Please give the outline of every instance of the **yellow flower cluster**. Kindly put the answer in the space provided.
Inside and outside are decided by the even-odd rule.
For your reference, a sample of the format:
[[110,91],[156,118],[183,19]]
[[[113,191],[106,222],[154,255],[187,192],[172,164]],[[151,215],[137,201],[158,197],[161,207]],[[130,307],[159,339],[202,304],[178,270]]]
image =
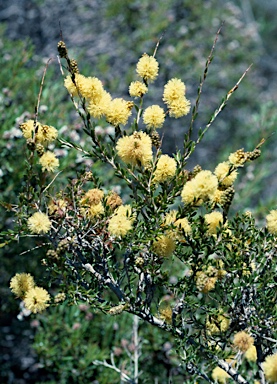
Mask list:
[[86,77],[78,73],[76,74],[75,75],[75,80],[77,88],[80,93],[82,97],[96,101],[98,101],[101,96],[102,96],[102,92],[104,91],[102,83],[98,78],[94,77]]
[[159,311],[158,317],[162,320],[164,320],[166,323],[171,324],[172,322],[172,310],[171,306],[167,303],[163,301],[159,306],[158,312]]
[[138,131],[140,132],[135,132],[130,136],[125,136],[119,139],[116,146],[116,149],[119,156],[125,163],[133,165],[138,165],[147,166],[151,162],[152,158],[152,142],[150,137],[144,132]]
[[214,380],[219,383],[226,384],[226,380],[231,377],[229,375],[229,374],[222,369],[223,368],[217,367],[215,368],[214,368],[212,372],[212,376],[213,380]]
[[58,212],[60,213],[64,213],[67,207],[67,201],[63,199],[52,199],[48,205],[48,211],[50,215],[51,215]]
[[112,98],[110,94],[104,90],[103,90],[97,99],[89,99],[88,102],[88,110],[92,117],[97,118],[97,119],[103,117],[109,109],[110,104],[112,100]]
[[153,244],[152,248],[154,253],[163,258],[166,258],[173,254],[174,251],[176,247],[174,236],[173,236],[169,234],[167,235],[163,235],[157,238],[153,243]]
[[262,363],[262,365],[266,379],[269,383],[276,383],[277,381],[277,353],[275,353],[275,354],[267,356],[265,360],[266,361]]
[[122,200],[118,194],[115,192],[113,191],[108,194],[106,201],[107,206],[108,206],[113,210],[122,205]]
[[244,165],[247,160],[247,153],[242,149],[240,149],[235,152],[230,154],[229,157],[229,162],[233,165],[237,167],[240,167]]
[[59,165],[59,161],[56,157],[54,153],[50,151],[44,152],[44,146],[45,146],[52,142],[56,139],[58,135],[58,131],[54,127],[46,125],[42,125],[42,124],[33,120],[29,120],[20,125],[23,135],[26,139],[28,143],[29,141],[35,145],[35,148],[40,157],[39,162],[42,167],[42,171],[46,171],[51,172],[55,171]]
[[97,188],[93,188],[95,189],[91,189],[85,193],[85,195],[81,198],[80,203],[82,205],[96,205],[100,203],[104,196],[104,192],[101,190]]
[[153,182],[156,183],[161,183],[166,182],[172,179],[174,176],[176,172],[177,166],[175,159],[167,155],[161,155],[157,163],[156,168],[154,172],[154,177]]
[[32,216],[28,218],[27,224],[29,229],[31,233],[36,234],[43,234],[48,233],[51,227],[51,222],[48,216],[45,214],[41,212],[37,212],[32,215]]
[[230,323],[230,318],[227,316],[223,314],[218,315],[218,316],[210,318],[206,323],[206,329],[209,334],[214,335],[212,334],[217,334],[221,332],[225,332],[229,329]]
[[136,69],[137,74],[145,81],[148,82],[152,82],[156,79],[158,75],[159,65],[157,61],[153,56],[149,56],[147,53],[143,54],[139,61],[138,61]]
[[40,157],[39,162],[42,167],[42,171],[54,172],[59,166],[59,161],[58,159],[53,152],[49,151],[47,151]]
[[192,233],[192,229],[187,218],[181,218],[177,220],[176,220],[174,224],[178,229],[180,231],[184,231],[186,235],[190,235]]
[[52,142],[57,138],[58,134],[58,132],[54,127],[46,125],[42,125],[41,123],[37,122],[36,121],[36,125],[34,120],[29,120],[19,126],[22,131],[23,135],[27,140],[30,139],[35,139],[35,143],[38,143],[43,145],[48,144]]
[[105,115],[107,122],[117,127],[120,124],[125,125],[130,117],[133,103],[125,101],[121,98],[112,99],[110,94],[106,91],[105,91],[101,81],[95,77],[86,77],[78,73],[74,76],[75,85],[70,76],[65,77],[64,85],[72,96],[77,96],[78,94],[83,97],[88,101],[88,112],[95,118],[99,118]]
[[132,209],[130,205],[122,205],[117,208],[114,214],[110,219],[109,221],[108,230],[112,236],[114,236],[119,237],[119,236],[123,237],[132,229],[134,220],[134,215],[132,215]]
[[223,163],[219,163],[215,169],[214,173],[217,177],[220,185],[221,185],[226,188],[232,186],[237,177],[238,173],[234,168],[230,173],[230,170],[231,166],[229,162],[221,162]]
[[102,200],[104,196],[104,192],[98,188],[94,188],[87,191],[80,201],[80,205],[83,207],[81,211],[88,219],[92,220],[98,217],[103,214],[104,214],[104,207],[101,200]]
[[48,292],[43,288],[39,287],[35,287],[26,292],[24,300],[25,307],[31,311],[33,313],[39,313],[41,312],[49,306],[48,302],[50,301],[50,296]]
[[132,81],[129,87],[129,93],[131,97],[142,97],[146,92],[147,94],[148,90],[147,86],[143,82],[137,81]]
[[257,359],[257,351],[255,346],[253,345],[251,345],[247,350],[244,355],[245,357],[248,361],[253,361],[254,363]]
[[117,126],[121,124],[125,126],[127,122],[129,117],[130,117],[132,108],[134,104],[132,102],[128,102],[124,100],[121,98],[116,98],[112,100],[111,100],[105,113],[106,118],[107,122],[108,122],[114,126]]
[[192,179],[187,182],[184,186],[181,195],[182,199],[185,204],[202,205],[203,201],[212,200],[216,191],[218,187],[218,181],[217,177],[210,172],[212,171],[202,170]]
[[12,292],[13,293],[19,298],[24,298],[26,294],[26,292],[35,286],[34,277],[27,273],[18,273],[11,279],[10,284],[10,288]]
[[206,274],[205,272],[201,271],[200,271],[196,273],[196,286],[199,291],[203,293],[207,293],[215,288],[215,285],[217,281],[217,277],[215,276],[211,277]]
[[240,331],[234,335],[233,345],[240,351],[244,353],[254,344],[254,338],[244,331]]
[[266,217],[267,228],[269,232],[275,235],[277,235],[277,210],[271,210],[269,214]]
[[180,79],[174,78],[170,80],[164,87],[163,100],[167,105],[169,109],[169,116],[177,118],[184,116],[188,114],[190,110],[190,102],[186,99],[185,94],[186,88],[184,83]]
[[78,91],[70,75],[69,75],[64,78],[64,85],[67,90],[68,90],[69,94],[73,96],[77,96],[78,95]]
[[24,301],[25,307],[33,313],[37,313],[40,312],[49,306],[48,302],[50,301],[50,295],[45,289],[35,286],[34,278],[30,274],[22,273],[21,274],[17,273],[11,280],[10,284],[10,288],[13,293]]
[[153,105],[145,109],[143,116],[143,121],[147,128],[152,128],[156,129],[157,128],[161,128],[165,120],[165,115],[164,111],[160,106],[156,105]]
[[54,298],[54,302],[57,303],[65,301],[66,297],[66,294],[63,292],[56,294]]
[[217,233],[217,229],[219,229],[222,224],[223,226],[223,216],[221,212],[215,211],[214,211],[204,216],[205,221],[208,226],[208,233],[212,235],[213,235]]
[[175,226],[178,232],[177,234],[177,238],[178,238],[178,234],[182,233],[182,231],[184,231],[186,235],[190,235],[192,233],[192,229],[187,218],[181,218],[177,219],[177,210],[171,210],[171,211],[167,213],[164,219],[164,224],[168,226],[172,224]]
[[[198,271],[196,274],[196,285],[198,290],[203,293],[207,293],[215,288],[215,285],[218,279],[222,279],[226,274],[226,271],[222,269],[218,269],[212,266],[209,266],[206,270],[202,271]],[[219,263],[220,268],[224,267],[223,266],[223,262]]]

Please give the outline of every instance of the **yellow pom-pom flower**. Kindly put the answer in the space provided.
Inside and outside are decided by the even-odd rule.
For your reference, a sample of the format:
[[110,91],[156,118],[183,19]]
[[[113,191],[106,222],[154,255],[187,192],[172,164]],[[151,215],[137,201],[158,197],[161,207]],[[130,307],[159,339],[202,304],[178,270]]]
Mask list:
[[86,77],[80,74],[75,74],[75,80],[77,87],[78,90],[81,96],[87,99],[92,99],[96,101],[98,101],[101,97],[103,91],[103,87],[102,83],[98,78],[94,77]]
[[174,223],[176,220],[177,215],[178,211],[176,210],[172,210],[168,212],[167,212],[164,218],[163,223],[163,224],[168,226]]
[[236,179],[238,174],[236,170],[233,170],[229,175],[230,168],[230,164],[227,162],[221,162],[223,163],[219,163],[215,169],[214,173],[217,177],[220,184],[221,185],[225,187],[229,187],[233,184]]
[[157,163],[156,169],[155,169],[154,173],[154,177],[153,181],[156,183],[160,183],[168,181],[173,178],[176,172],[177,166],[175,159],[167,155],[161,155]]
[[181,99],[184,97],[186,89],[185,85],[180,79],[174,78],[170,80],[169,80],[167,84],[164,86],[163,101],[167,104],[171,105],[170,104],[179,99]]
[[125,163],[133,165],[139,165],[146,166],[151,162],[152,158],[152,142],[150,137],[144,132],[134,132],[134,134],[130,136],[125,136],[119,139],[116,146],[116,149],[119,156]]
[[160,303],[158,311],[159,311],[158,317],[162,320],[164,320],[166,323],[171,324],[172,322],[172,309],[170,305],[166,302],[164,301]]
[[36,127],[34,120],[29,120],[19,126],[22,131],[23,135],[27,140],[30,139],[35,138],[35,142],[41,144],[47,144],[52,142],[56,139],[58,135],[58,131],[54,127],[46,125],[42,125],[41,123],[37,122],[36,123]]
[[188,181],[184,186],[181,195],[182,199],[185,204],[193,204],[197,205],[202,204],[203,201],[208,200],[212,200],[218,186],[218,178],[209,171],[203,170],[198,173],[193,179]]
[[254,338],[244,331],[240,331],[234,335],[233,345],[240,351],[244,353],[254,344]]
[[[20,123],[20,128],[22,131],[23,135],[26,140],[31,139],[33,138],[35,129],[34,123],[35,124],[34,120],[29,120],[25,122],[21,124]],[[36,124],[36,125],[37,130],[41,127],[41,125],[38,121]]]
[[103,117],[109,109],[110,104],[112,99],[111,95],[107,92],[103,91],[100,96],[98,100],[93,99],[89,99],[89,103],[87,107],[88,110],[92,117],[97,118],[97,119]]
[[86,192],[82,199],[80,200],[80,204],[83,205],[96,205],[100,203],[104,196],[104,192],[101,190],[97,188],[93,188]]
[[173,254],[174,251],[176,246],[174,238],[171,236],[165,235],[163,235],[153,242],[153,252],[157,254],[157,255],[161,257],[166,258]]
[[58,131],[54,127],[46,125],[40,125],[36,135],[35,139],[37,143],[46,144],[48,144],[52,142],[56,139],[58,135]]
[[190,235],[192,233],[192,229],[187,218],[181,218],[177,220],[176,220],[174,224],[179,230],[184,231],[186,235]]
[[53,152],[49,151],[47,151],[40,157],[39,162],[42,167],[42,171],[54,172],[59,166],[59,161],[58,159]]
[[254,363],[257,359],[257,351],[255,346],[253,345],[251,345],[250,348],[248,348],[244,355],[245,357],[248,361],[253,361]]
[[143,114],[143,121],[147,128],[161,128],[165,120],[165,114],[163,108],[157,105],[153,105],[147,108],[146,108]]
[[217,367],[215,368],[214,368],[212,372],[212,376],[213,380],[214,380],[219,383],[226,384],[226,380],[231,377],[229,375],[229,374],[222,369],[223,368]]
[[229,329],[230,323],[230,319],[228,316],[221,314],[220,315],[211,317],[208,321],[207,319],[206,326],[207,332],[212,335],[215,334],[217,334],[221,332],[225,332]]
[[217,233],[217,229],[221,226],[219,225],[223,225],[223,216],[221,212],[215,211],[208,214],[207,214],[204,216],[206,224],[208,225],[208,233],[211,234],[215,234]]
[[228,159],[231,164],[237,167],[241,167],[244,165],[247,160],[247,153],[245,153],[243,149],[240,149],[235,152],[230,154]]
[[217,281],[217,277],[209,277],[205,272],[201,271],[200,271],[196,273],[196,285],[198,290],[203,293],[207,293],[215,288],[215,285]]
[[269,232],[275,235],[277,235],[277,210],[271,210],[269,214],[266,217],[267,228]]
[[64,213],[66,210],[68,204],[66,200],[62,199],[56,199],[58,200],[52,199],[48,205],[48,211],[50,215],[51,215],[58,212],[60,213]]
[[49,306],[48,302],[50,301],[50,296],[48,292],[44,289],[40,287],[34,287],[27,291],[24,300],[25,307],[33,313],[39,313],[41,312]]
[[142,97],[146,92],[147,94],[148,90],[147,86],[143,82],[137,81],[132,81],[129,87],[129,93],[131,97]]
[[164,225],[166,225],[168,226],[172,224],[175,226],[178,231],[178,232],[182,232],[182,229],[187,235],[191,234],[192,230],[191,226],[187,218],[181,218],[177,219],[177,210],[171,210],[171,211],[167,213],[164,219]]
[[131,230],[133,226],[134,216],[132,216],[132,209],[130,205],[121,205],[121,206],[117,208],[114,214],[110,219],[109,221],[108,230],[112,236],[116,236],[117,237],[119,236],[124,237]]
[[13,293],[19,298],[23,299],[28,291],[35,286],[34,277],[27,273],[18,273],[11,279],[10,284],[10,288],[12,292]]
[[104,214],[104,207],[102,203],[100,201],[100,203],[93,205],[92,205],[87,209],[85,211],[85,215],[86,215],[88,219],[92,220],[98,217],[103,214]]
[[107,197],[106,202],[107,205],[113,210],[122,205],[122,200],[118,194],[116,192],[112,191]]
[[47,215],[41,212],[36,212],[30,217],[29,218],[27,222],[28,227],[32,234],[43,234],[48,233],[51,227],[51,222]]
[[275,353],[275,354],[267,356],[265,360],[266,361],[262,363],[262,365],[266,379],[269,383],[276,383],[277,381],[277,353]]
[[132,102],[128,102],[121,98],[115,98],[110,102],[106,111],[105,110],[105,114],[107,122],[108,122],[114,126],[117,126],[121,124],[126,126],[129,117],[130,117],[133,104]]
[[170,117],[179,118],[188,114],[190,110],[191,105],[190,101],[184,97],[179,99],[173,101],[173,102],[168,105],[169,109],[169,115]]
[[137,64],[136,71],[138,75],[146,81],[152,82],[156,79],[158,75],[159,65],[157,61],[153,56],[149,56],[149,55],[145,53],[140,59]]
[[78,95],[78,91],[75,85],[72,80],[70,75],[69,75],[65,77],[64,81],[64,85],[68,91],[72,96],[76,96]]

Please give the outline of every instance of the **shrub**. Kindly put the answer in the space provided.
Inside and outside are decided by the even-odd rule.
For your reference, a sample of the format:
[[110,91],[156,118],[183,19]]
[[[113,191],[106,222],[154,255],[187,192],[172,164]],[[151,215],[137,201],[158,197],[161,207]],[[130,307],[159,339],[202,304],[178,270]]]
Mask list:
[[[80,116],[89,145],[85,147],[79,143],[59,139],[66,148],[74,148],[102,168],[102,175],[93,169],[81,172],[62,189],[55,189],[56,171],[59,162],[53,151],[54,128],[43,123],[38,116],[22,124],[21,129],[27,145],[27,178],[24,192],[16,208],[17,226],[5,242],[9,242],[23,236],[34,237],[46,241],[41,245],[48,251],[42,262],[45,267],[49,291],[56,295],[51,299],[46,290],[33,281],[31,289],[24,283],[27,276],[17,275],[12,279],[11,288],[31,312],[40,312],[51,304],[55,306],[65,299],[72,304],[83,302],[106,315],[122,315],[126,312],[162,330],[174,340],[178,358],[176,365],[184,380],[194,380],[224,382],[230,378],[237,383],[246,383],[254,379],[276,381],[276,284],[275,280],[276,264],[275,246],[277,229],[276,210],[272,211],[266,218],[266,228],[259,228],[250,212],[238,213],[233,218],[229,214],[235,192],[234,183],[242,168],[259,157],[264,139],[248,150],[240,149],[230,154],[212,171],[204,169],[199,165],[187,170],[187,162],[248,71],[248,68],[227,93],[204,128],[195,133],[194,125],[202,92],[219,32],[218,33],[204,69],[195,104],[192,108],[184,82],[174,77],[167,82],[156,103],[144,110],[144,101],[151,86],[158,75],[157,45],[152,55],[143,54],[135,67],[139,83],[131,85],[132,98],[112,98],[98,78],[80,75],[77,62],[70,58],[64,41],[58,43],[59,55],[66,65],[65,85]],[[168,130],[171,119],[183,118],[187,128],[184,133],[183,147],[170,156],[163,152],[161,126]],[[124,368],[116,366],[114,360],[91,362],[95,365],[106,366],[119,373],[124,381],[137,383],[139,375],[139,342],[136,337],[134,349],[133,364]],[[105,175],[108,165],[123,186],[121,197],[111,186]],[[105,120],[114,128],[108,135],[99,135],[96,127]],[[84,357],[85,374],[92,378],[93,365]],[[256,363],[246,357],[253,346],[257,355]],[[56,348],[49,344],[48,353]],[[191,108],[191,119],[186,118]],[[69,365],[71,373],[75,367]]]

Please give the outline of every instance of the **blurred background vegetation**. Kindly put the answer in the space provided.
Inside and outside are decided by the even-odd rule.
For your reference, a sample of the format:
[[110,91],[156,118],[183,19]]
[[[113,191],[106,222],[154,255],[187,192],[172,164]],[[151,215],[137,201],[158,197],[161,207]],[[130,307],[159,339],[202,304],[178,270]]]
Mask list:
[[[276,207],[276,127],[277,115],[276,111],[277,53],[275,48],[277,4],[274,0],[230,0],[166,0],[162,1],[136,0],[59,0],[1,0],[0,5],[0,44],[1,48],[0,95],[0,194],[1,232],[13,227],[11,207],[6,204],[17,204],[25,174],[24,161],[25,143],[20,134],[19,123],[33,117],[42,74],[47,60],[52,59],[46,74],[38,120],[57,128],[62,136],[85,144],[79,120],[64,88],[57,59],[56,46],[62,35],[72,57],[77,58],[82,74],[99,77],[113,96],[128,97],[128,86],[135,76],[135,66],[142,53],[152,54],[158,40],[162,36],[157,55],[160,66],[159,78],[150,89],[146,104],[161,103],[162,85],[172,77],[180,77],[186,84],[188,97],[194,104],[200,79],[218,28],[224,22],[202,95],[195,131],[205,126],[225,95],[236,83],[244,71],[252,64],[251,69],[228,104],[213,125],[188,164],[189,169],[198,163],[205,169],[213,170],[218,162],[227,159],[229,153],[241,148],[252,151],[262,138],[268,138],[262,149],[262,156],[239,174],[233,211],[251,209],[261,223],[268,210]],[[24,317],[21,321],[16,318],[20,310],[8,288],[10,278],[17,272],[27,272],[43,277],[42,260],[44,256],[39,242],[22,241],[0,248],[0,292],[1,306],[0,319],[1,333],[0,337],[1,355],[0,381],[4,383],[79,383],[120,383],[119,375],[107,367],[91,365],[91,361],[109,359],[110,351],[114,351],[118,365],[128,362],[132,340],[132,319],[128,317],[107,318],[91,309],[82,310],[79,306],[53,308],[36,318]],[[174,383],[185,382],[185,373],[179,371],[171,340],[165,340],[162,333],[140,323],[140,336],[142,340],[141,366],[144,372],[140,382],[166,383],[171,376]],[[179,146],[190,122],[189,117],[165,124],[163,150],[169,153]],[[84,168],[80,156],[60,148],[59,153],[63,171],[57,188],[63,188],[68,177],[73,178]],[[119,181],[111,179],[113,186]],[[33,251],[20,254],[34,247]]]

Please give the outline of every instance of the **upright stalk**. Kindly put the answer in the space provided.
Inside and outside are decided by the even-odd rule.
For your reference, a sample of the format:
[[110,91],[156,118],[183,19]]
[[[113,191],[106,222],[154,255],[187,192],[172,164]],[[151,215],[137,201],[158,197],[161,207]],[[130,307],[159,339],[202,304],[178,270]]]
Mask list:
[[138,384],[139,365],[139,341],[138,328],[139,320],[138,316],[134,315],[133,318],[133,330],[134,348],[134,384]]

